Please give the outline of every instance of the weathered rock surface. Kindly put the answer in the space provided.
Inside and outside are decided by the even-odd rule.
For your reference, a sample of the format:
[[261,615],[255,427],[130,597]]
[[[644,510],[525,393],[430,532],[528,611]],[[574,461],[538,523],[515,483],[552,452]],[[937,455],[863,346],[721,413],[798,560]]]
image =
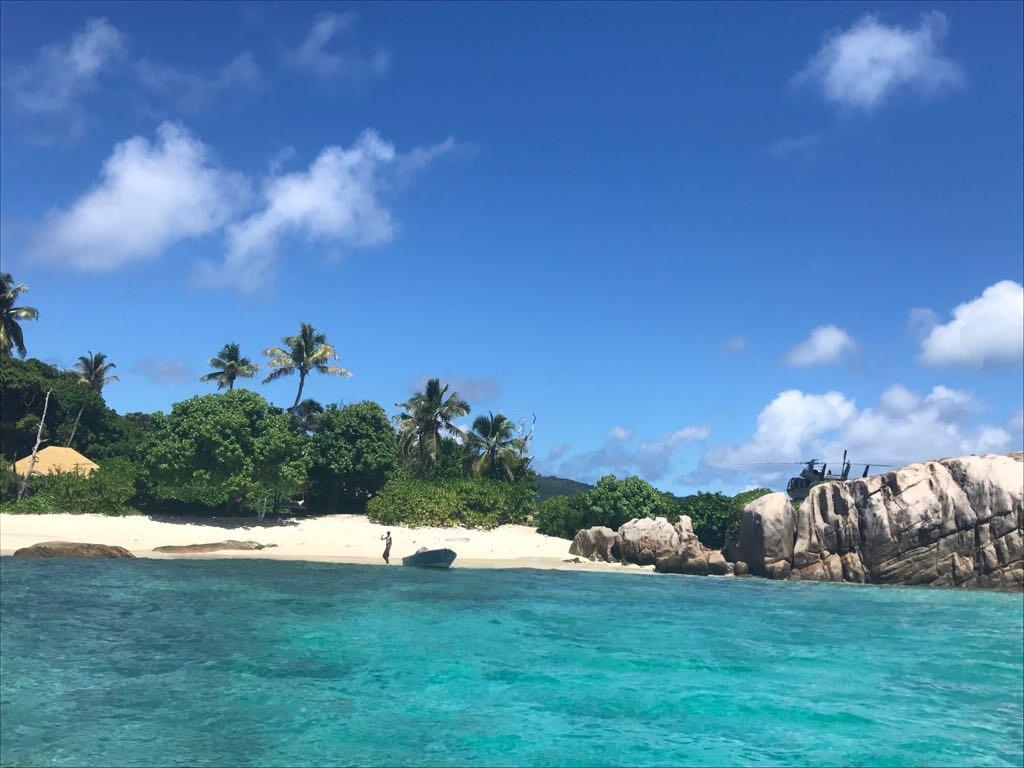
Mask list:
[[47,558],[72,557],[83,558],[134,558],[133,554],[123,547],[100,544],[75,542],[51,541],[36,544],[14,551],[13,556],[18,557]]
[[167,545],[153,548],[154,552],[179,554],[192,553],[203,553],[224,550],[261,550],[268,547],[275,547],[275,544],[264,545],[254,541],[227,540],[220,542],[184,545]]
[[621,538],[618,533],[607,527],[601,526],[595,526],[591,528],[578,531],[569,549],[570,554],[587,558],[592,561],[618,562],[621,558],[620,553]]
[[634,519],[620,526],[618,533],[620,537],[621,556],[624,561],[641,565],[654,564],[660,554],[679,551],[680,536],[675,526],[662,517]]
[[1004,588],[1024,588],[1024,454],[959,457],[913,464],[883,475],[815,486],[806,500],[795,510],[783,492],[760,497],[745,508],[740,528],[739,559],[747,563],[752,574],[781,578],[869,583]]

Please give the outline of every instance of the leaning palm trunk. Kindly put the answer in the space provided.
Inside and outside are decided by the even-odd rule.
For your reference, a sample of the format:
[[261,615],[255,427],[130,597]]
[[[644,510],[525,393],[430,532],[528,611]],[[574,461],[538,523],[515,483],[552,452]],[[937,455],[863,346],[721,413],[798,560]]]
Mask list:
[[84,410],[85,404],[83,403],[76,417],[71,434],[66,444],[66,447],[71,447],[82,414]]
[[22,479],[18,490],[17,499],[20,500],[24,497],[29,479],[34,469],[37,459],[38,451],[42,441],[42,433],[48,408],[48,403],[52,390],[48,390],[44,402],[44,408],[37,432],[37,438],[31,456],[30,462],[25,474]]

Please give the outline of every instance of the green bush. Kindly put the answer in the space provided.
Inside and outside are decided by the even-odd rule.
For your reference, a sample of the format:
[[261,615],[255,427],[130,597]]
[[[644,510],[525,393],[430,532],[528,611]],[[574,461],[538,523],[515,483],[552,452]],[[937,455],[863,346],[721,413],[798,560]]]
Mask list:
[[0,511],[13,514],[49,514],[53,513],[125,515],[138,513],[130,504],[136,495],[136,481],[138,474],[135,466],[125,459],[110,459],[88,475],[77,473],[59,473],[31,478],[28,488],[28,495],[20,501],[8,501],[0,504]]
[[368,499],[378,492],[395,472],[398,458],[395,432],[384,410],[375,402],[366,401],[340,407],[331,405],[320,415],[312,442],[313,465],[310,471],[311,485],[311,508],[333,512],[341,510],[363,512]]
[[154,432],[144,449],[149,489],[155,498],[214,508],[223,505],[228,513],[266,508],[268,504],[300,492],[305,486],[311,461],[309,437],[292,429],[290,418],[269,404],[262,396],[243,388],[226,393],[198,396],[175,404],[169,415],[154,418]]
[[366,512],[371,521],[385,525],[430,526],[445,527],[462,526],[487,529],[508,523],[522,523],[527,521],[533,509],[533,487],[524,483],[505,483],[487,478],[453,478],[437,481],[406,478],[392,479],[367,505]]
[[706,547],[721,548],[727,539],[736,541],[743,508],[754,499],[771,492],[767,489],[760,488],[743,492],[731,497],[718,493],[701,492],[677,499],[677,509],[679,514],[690,516],[695,534]]
[[633,518],[654,517],[663,516],[668,518],[676,514],[674,501],[671,496],[659,491],[641,478],[632,476],[620,480],[613,475],[602,477],[595,487],[586,493],[550,498],[542,504],[536,518],[538,533],[572,539],[579,529],[597,526],[606,526],[614,530]]

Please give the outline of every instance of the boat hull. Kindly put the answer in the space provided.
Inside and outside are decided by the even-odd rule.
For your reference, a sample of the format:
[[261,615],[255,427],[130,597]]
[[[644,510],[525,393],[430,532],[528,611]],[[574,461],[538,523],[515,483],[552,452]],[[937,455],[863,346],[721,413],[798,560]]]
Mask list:
[[438,549],[421,551],[409,556],[404,557],[402,561],[403,566],[445,569],[449,568],[456,557],[456,553],[452,549]]

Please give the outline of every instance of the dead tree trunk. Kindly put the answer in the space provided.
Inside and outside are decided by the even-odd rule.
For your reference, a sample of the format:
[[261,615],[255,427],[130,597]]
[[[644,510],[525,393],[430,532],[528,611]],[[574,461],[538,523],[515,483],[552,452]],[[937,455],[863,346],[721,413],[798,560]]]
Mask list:
[[37,432],[37,438],[32,452],[30,461],[27,470],[22,478],[17,495],[18,500],[23,499],[29,479],[34,469],[37,459],[38,450],[42,442],[42,434],[48,407],[48,403],[52,390],[48,390],[44,402],[44,406],[42,415]]
[[65,447],[72,447],[72,443],[82,414],[84,410],[85,404],[83,403],[76,417],[71,434]]

